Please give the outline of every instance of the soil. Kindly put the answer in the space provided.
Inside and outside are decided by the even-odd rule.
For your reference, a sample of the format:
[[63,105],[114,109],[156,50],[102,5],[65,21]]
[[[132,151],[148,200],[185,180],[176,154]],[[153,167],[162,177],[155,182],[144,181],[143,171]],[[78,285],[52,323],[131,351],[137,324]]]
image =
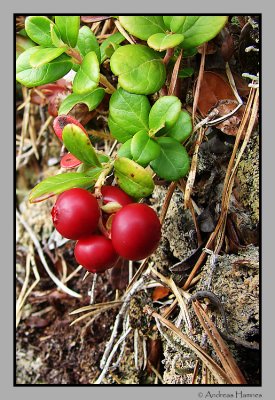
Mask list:
[[[17,220],[16,243],[16,290],[17,300],[24,285],[29,267],[28,289],[36,281],[35,270],[40,277],[24,301],[16,331],[16,384],[44,384],[75,385],[94,384],[102,372],[100,365],[106,346],[114,328],[121,303],[112,303],[108,309],[96,311],[82,320],[71,325],[74,320],[86,312],[73,314],[72,312],[90,304],[90,292],[93,282],[93,274],[86,276],[82,268],[67,283],[68,287],[82,296],[78,298],[59,290],[45,270],[33,241],[21,223]],[[261,328],[259,315],[260,281],[259,269],[260,223],[259,190],[260,179],[259,160],[261,132],[256,124],[238,167],[229,204],[224,242],[214,264],[209,254],[199,270],[196,282],[189,288],[190,295],[202,290],[208,290],[217,295],[224,309],[231,334],[249,343],[260,344]],[[159,246],[148,262],[166,278],[171,277],[180,288],[184,284],[219,218],[224,181],[235,139],[216,128],[209,128],[199,149],[195,183],[192,194],[201,241],[198,240],[197,231],[191,211],[184,207],[184,188],[181,181],[174,190],[162,228],[162,238]],[[119,360],[118,367],[110,369],[101,383],[118,385],[191,384],[197,359],[193,352],[169,331],[172,343],[159,333],[154,319],[144,312],[145,306],[150,306],[162,314],[175,298],[171,292],[158,299],[154,297],[154,287],[143,287],[131,296],[127,311],[118,327],[117,338],[121,335],[127,323],[131,330],[125,341],[125,347],[121,359],[117,351],[112,362]],[[50,270],[61,280],[73,273],[78,266],[73,256],[74,242],[64,240],[54,233],[50,213],[54,200],[50,199],[36,204],[28,204],[28,193],[37,182],[59,171],[60,146],[49,124],[39,145],[39,160],[34,153],[24,159],[17,171],[17,208],[39,241]],[[233,39],[233,52],[230,58],[230,66],[235,73],[240,75],[244,72],[257,75],[259,67],[258,53],[244,51],[247,46],[259,46],[259,28],[248,21],[258,22],[257,16],[247,17],[231,17],[226,30],[214,41],[219,51],[206,56],[208,70],[224,69],[225,63],[219,52],[228,34]],[[97,277],[94,293],[94,304],[113,302],[122,298],[129,281],[128,263],[116,269],[107,271]],[[248,385],[257,385],[261,383],[260,352],[224,338]],[[190,315],[194,330],[193,341],[199,345],[203,344],[211,357],[219,363],[217,355],[209,343],[191,307]],[[170,183],[158,181],[152,196],[145,201],[161,214]],[[48,117],[48,107],[31,104],[33,128],[37,133]],[[190,78],[181,88],[181,101],[187,109],[192,107],[194,78]],[[220,312],[205,300],[200,300],[219,329],[225,330]],[[175,307],[169,319],[184,333],[188,334],[188,328],[182,320],[178,320],[179,307]],[[110,147],[113,142],[96,140],[98,148],[103,150]],[[17,112],[17,131],[21,134],[23,110]],[[100,128],[106,127],[106,116],[103,109],[98,119]],[[17,106],[23,102],[22,90],[17,86]],[[197,75],[200,62],[200,53],[194,59],[194,68]],[[198,384],[202,383],[203,366],[199,364]],[[31,138],[27,136],[25,152],[29,151]],[[176,269],[172,266],[184,260],[184,267]],[[134,274],[141,265],[135,261],[132,266]],[[80,111],[80,115],[89,119],[92,114]]]

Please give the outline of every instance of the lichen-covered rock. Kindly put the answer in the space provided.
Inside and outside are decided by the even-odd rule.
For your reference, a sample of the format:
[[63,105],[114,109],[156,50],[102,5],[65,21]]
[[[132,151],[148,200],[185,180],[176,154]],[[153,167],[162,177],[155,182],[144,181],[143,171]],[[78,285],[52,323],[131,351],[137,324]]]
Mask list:
[[237,174],[237,184],[240,200],[243,206],[250,212],[252,224],[257,225],[259,222],[259,184],[260,180],[259,165],[259,136],[257,132],[256,134],[252,135],[250,139],[243,155],[242,159],[239,164]]
[[[257,247],[250,245],[244,249],[240,250],[238,254],[225,254],[219,256],[214,271],[209,259],[209,257],[201,272],[201,278],[194,291],[194,293],[201,290],[209,290],[218,296],[224,308],[230,333],[234,336],[250,343],[259,342],[259,252]],[[190,350],[182,346],[182,352],[176,351],[164,339],[164,360],[163,362],[165,367],[164,380],[165,384],[186,383],[190,383],[190,376],[187,369],[194,367],[194,362],[190,356]],[[226,342],[236,361],[246,378],[249,384],[257,384],[259,381],[259,351],[247,348],[231,340]],[[194,339],[200,344],[203,339],[203,333],[199,323],[190,307],[190,315],[192,318],[193,329],[194,327],[197,333]],[[222,317],[217,309],[209,305],[208,308],[212,315],[217,326],[221,331],[225,330]],[[207,350],[213,358],[218,359],[211,347]],[[179,339],[172,337],[175,342],[180,343]],[[185,330],[186,326],[182,324],[180,329]],[[182,370],[187,373],[182,375]]]
[[[182,190],[176,189],[173,194],[169,206],[162,228],[162,238],[157,250],[152,257],[158,267],[163,273],[168,272],[168,268],[174,264],[190,255],[196,248],[196,239],[195,230],[190,211],[184,209],[184,202]],[[156,186],[152,198],[152,206],[157,212],[159,214],[163,204],[167,191],[167,187]]]

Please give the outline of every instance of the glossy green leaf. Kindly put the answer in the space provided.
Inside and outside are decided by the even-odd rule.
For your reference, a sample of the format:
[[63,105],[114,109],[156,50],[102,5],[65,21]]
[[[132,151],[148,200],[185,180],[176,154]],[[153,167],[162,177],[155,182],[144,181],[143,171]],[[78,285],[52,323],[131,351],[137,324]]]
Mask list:
[[166,77],[166,69],[159,54],[152,49],[151,49],[146,46],[137,44],[135,45],[125,45],[117,49],[111,58],[110,62],[110,66],[113,73],[118,76],[118,81],[122,88],[132,93],[145,95],[152,94],[159,90],[164,84]]
[[96,166],[90,167],[92,166],[84,163],[82,163],[78,166],[77,171],[79,173],[84,173],[85,175],[90,177],[96,181],[103,170],[103,168],[101,167],[94,167]]
[[228,17],[226,16],[186,16],[182,25],[178,28],[177,33],[182,33],[184,36],[184,41],[180,44],[184,49],[196,47],[210,40],[216,36],[224,26],[226,24]]
[[111,44],[106,48],[105,52],[108,58],[111,58],[114,53],[120,46],[121,45],[115,44]]
[[120,146],[119,151],[118,149],[117,155],[120,157],[125,157],[131,159],[133,158],[131,151],[131,145],[132,139],[130,139],[128,140]]
[[72,64],[68,56],[63,54],[54,60],[49,63],[37,68],[33,68],[30,64],[30,58],[37,50],[37,45],[27,50],[19,56],[16,62],[16,80],[26,87],[33,87],[53,82],[61,78],[65,75],[71,70]]
[[172,127],[168,129],[164,129],[162,133],[166,135],[167,136],[174,138],[176,140],[181,143],[187,139],[190,135],[192,131],[192,120],[190,114],[186,111],[181,111],[178,118],[176,122]]
[[81,128],[74,124],[69,124],[64,127],[62,132],[62,136],[63,142],[65,146],[68,150],[71,153],[81,161],[86,164],[94,166],[102,167],[102,166],[97,156],[95,151],[89,138],[82,130]]
[[184,37],[182,34],[171,34],[157,33],[149,37],[148,42],[148,46],[158,51],[162,51],[171,48],[175,47],[183,41]]
[[141,130],[134,135],[131,141],[131,153],[133,157],[133,160],[137,162],[140,166],[146,167],[150,162],[158,157],[160,153],[160,147],[158,143],[154,140],[150,138],[147,131]]
[[186,18],[186,16],[163,16],[164,22],[167,28],[173,32],[178,32],[182,25],[183,25],[184,21]]
[[80,24],[80,16],[55,16],[55,22],[60,32],[63,42],[67,44],[71,47],[73,48],[76,46]]
[[148,117],[151,107],[148,98],[145,96],[130,93],[120,88],[112,94],[109,104],[109,113],[108,124],[112,135],[118,140],[123,143],[132,137],[137,132],[143,129],[148,130]]
[[118,45],[125,40],[125,37],[119,32],[117,32],[112,35],[111,35],[106,39],[104,40],[100,46],[101,62],[103,62],[110,57],[106,54],[106,50],[113,44],[114,45]]
[[56,26],[49,18],[42,16],[28,16],[25,21],[25,29],[29,37],[36,43],[44,47],[53,47],[53,44],[51,36],[51,26],[53,26],[57,37],[60,37],[60,34]]
[[149,116],[149,129],[156,131],[164,127],[169,128],[174,125],[178,118],[181,110],[181,103],[177,96],[163,96],[158,99],[154,104],[151,109]]
[[95,89],[98,85],[100,76],[99,65],[98,59],[96,53],[94,51],[87,53],[84,58],[81,65],[74,78],[73,83],[73,92],[76,94],[81,94],[81,95],[89,93]]
[[36,52],[31,55],[30,58],[30,65],[34,68],[36,68],[50,62],[58,57],[65,52],[65,48],[45,48],[39,47]]
[[96,37],[92,31],[88,26],[83,26],[79,31],[79,33],[76,47],[79,51],[82,56],[85,57],[89,52],[93,51],[96,53],[98,60],[99,64],[101,62],[101,58],[99,46]]
[[63,47],[67,49],[68,47],[62,40],[59,31],[57,29],[56,25],[52,24],[51,26],[50,24],[50,33],[53,46],[58,47]]
[[191,67],[186,67],[179,71],[178,76],[180,78],[184,78],[191,77],[194,73],[194,69]]
[[80,103],[87,105],[89,111],[91,111],[95,109],[101,102],[105,94],[105,90],[102,88],[96,88],[95,90],[87,94],[83,95],[81,95],[73,93],[66,97],[61,104],[58,113],[59,115],[66,114],[77,104]]
[[140,198],[148,196],[153,192],[154,188],[154,184],[151,173],[147,170],[142,167],[132,160],[123,157],[116,159],[114,165],[115,175],[117,182],[121,189],[131,196],[135,198]]
[[157,141],[161,148],[160,156],[156,159],[151,162],[150,165],[154,171],[159,177],[168,181],[176,181],[181,178],[185,176],[188,172],[190,164],[188,154],[185,148],[174,139],[169,137],[161,137],[157,139]]
[[143,40],[147,40],[152,35],[161,32],[165,33],[166,29],[162,16],[119,16],[119,20],[122,26],[131,34]]
[[73,188],[87,188],[91,187],[96,183],[97,177],[93,176],[89,176],[81,173],[73,172],[65,173],[54,176],[49,177],[44,180],[35,186],[30,193],[29,198],[29,202],[34,203],[39,202],[70,189]]

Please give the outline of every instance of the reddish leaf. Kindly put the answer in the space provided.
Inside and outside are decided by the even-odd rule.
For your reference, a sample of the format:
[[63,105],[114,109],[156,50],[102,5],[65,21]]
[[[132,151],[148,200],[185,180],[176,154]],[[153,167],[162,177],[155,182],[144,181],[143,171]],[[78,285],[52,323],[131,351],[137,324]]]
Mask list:
[[160,286],[155,288],[152,294],[152,297],[153,301],[156,301],[161,299],[165,297],[169,294],[170,290],[169,289],[165,287]]
[[44,106],[48,104],[48,110],[49,114],[55,117],[58,115],[58,110],[60,105],[63,100],[71,91],[71,85],[64,79],[59,79],[56,83],[39,86],[35,88],[31,91],[31,103]]
[[66,153],[62,158],[60,162],[60,164],[62,168],[71,169],[76,167],[82,163],[81,161],[76,158],[73,154],[69,153]]
[[56,117],[53,123],[53,127],[56,134],[61,141],[62,141],[62,132],[65,126],[69,124],[74,124],[81,128],[84,133],[88,136],[86,131],[85,129],[80,122],[71,116],[69,115],[58,115],[60,116]]
[[216,105],[219,100],[225,100],[227,99],[236,100],[233,92],[230,86],[221,75],[214,72],[206,71],[205,70],[201,84],[200,91],[200,95],[198,101],[198,109],[203,117],[204,117],[209,113],[210,109]]
[[81,21],[85,23],[90,23],[97,22],[109,19],[112,17],[110,16],[81,16]]

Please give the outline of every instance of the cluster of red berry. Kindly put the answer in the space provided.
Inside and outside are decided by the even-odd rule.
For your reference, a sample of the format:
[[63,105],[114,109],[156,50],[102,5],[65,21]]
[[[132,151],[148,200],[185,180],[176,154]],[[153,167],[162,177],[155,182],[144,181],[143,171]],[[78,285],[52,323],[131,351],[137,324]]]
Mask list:
[[[77,240],[74,252],[77,262],[90,272],[99,273],[113,267],[120,257],[129,260],[141,260],[152,254],[157,247],[161,237],[161,225],[158,217],[154,210],[146,204],[138,203],[134,203],[133,199],[124,192],[119,187],[105,185],[101,189],[101,198],[97,199],[94,194],[84,189],[78,188],[71,189],[64,192],[59,196],[51,212],[54,226],[61,235],[69,239]],[[116,203],[119,209],[110,216],[103,211],[105,205],[112,202]],[[109,225],[108,221],[112,220]],[[105,225],[103,221],[107,221]]]

